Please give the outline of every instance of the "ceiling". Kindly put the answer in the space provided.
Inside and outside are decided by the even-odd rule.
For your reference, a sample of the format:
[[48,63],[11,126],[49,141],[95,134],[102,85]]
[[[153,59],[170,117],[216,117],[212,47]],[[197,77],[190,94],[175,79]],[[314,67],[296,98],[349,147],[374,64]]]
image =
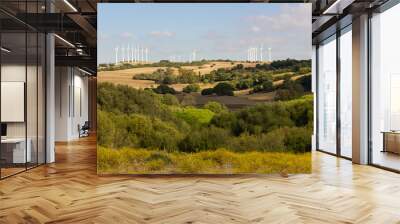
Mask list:
[[244,2],[294,3],[312,3],[313,41],[314,43],[324,36],[335,30],[330,27],[335,26],[339,20],[343,20],[346,16],[353,16],[368,9],[381,5],[388,0],[266,0],[253,0],[249,1],[241,0],[46,0],[37,0],[31,1],[21,0],[0,0],[0,18],[1,28],[3,32],[18,33],[27,30],[43,32],[53,32],[57,34],[56,42],[56,64],[61,65],[74,65],[83,67],[95,73],[96,68],[97,48],[96,44],[97,40],[97,3],[123,3],[146,2]]

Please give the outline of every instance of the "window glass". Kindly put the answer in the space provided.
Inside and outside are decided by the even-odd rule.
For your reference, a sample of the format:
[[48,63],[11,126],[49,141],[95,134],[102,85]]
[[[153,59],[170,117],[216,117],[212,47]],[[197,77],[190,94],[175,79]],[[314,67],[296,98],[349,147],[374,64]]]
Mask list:
[[320,45],[318,49],[318,148],[321,150],[332,153],[336,153],[336,36],[333,36]]

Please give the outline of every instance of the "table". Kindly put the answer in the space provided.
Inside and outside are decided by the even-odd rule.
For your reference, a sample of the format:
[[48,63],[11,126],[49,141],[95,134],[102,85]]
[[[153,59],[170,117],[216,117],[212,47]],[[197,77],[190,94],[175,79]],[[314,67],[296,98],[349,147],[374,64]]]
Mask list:
[[389,152],[393,153],[400,154],[400,131],[385,131],[380,133],[383,133],[383,148],[382,152]]
[[[2,159],[5,159],[7,164],[8,163],[18,164],[22,163],[31,162],[31,156],[32,158],[31,149],[32,142],[30,138],[24,139],[26,138],[4,138],[6,139],[1,139],[1,147],[2,152],[1,153]],[[26,142],[28,143],[25,152],[25,146]]]

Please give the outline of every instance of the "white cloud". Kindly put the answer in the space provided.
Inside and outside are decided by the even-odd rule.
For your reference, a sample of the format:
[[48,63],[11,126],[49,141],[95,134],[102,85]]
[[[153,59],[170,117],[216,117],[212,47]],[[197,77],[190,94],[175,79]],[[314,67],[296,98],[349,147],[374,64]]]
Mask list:
[[175,35],[173,32],[167,31],[154,31],[150,32],[150,35],[156,37],[171,37]]
[[289,5],[285,4],[282,7],[279,13],[275,14],[261,14],[248,17],[247,20],[251,25],[251,30],[254,31],[253,27],[257,27],[259,32],[260,29],[278,31],[283,30],[289,31],[294,30],[301,30],[306,31],[305,29],[311,28],[311,12],[310,7],[306,4],[293,4]]

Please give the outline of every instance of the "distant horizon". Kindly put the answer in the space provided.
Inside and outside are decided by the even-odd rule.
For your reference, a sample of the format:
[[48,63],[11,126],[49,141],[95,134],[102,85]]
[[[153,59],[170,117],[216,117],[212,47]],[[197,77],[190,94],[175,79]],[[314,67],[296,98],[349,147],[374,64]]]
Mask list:
[[264,63],[268,58],[267,48],[272,48],[271,57],[272,61],[289,59],[306,60],[311,59],[311,5],[306,3],[292,4],[253,3],[189,4],[124,3],[120,4],[100,3],[98,6],[99,10],[98,23],[98,64],[105,64],[115,63],[115,48],[119,47],[119,57],[122,61],[121,48],[130,49],[129,54],[131,59],[132,47],[144,49],[148,48],[148,62],[155,63],[164,60],[175,62],[182,62],[208,60],[220,60],[247,61],[247,52],[249,48],[257,48],[257,60],[261,57],[260,48],[264,49],[262,55]]
[[[200,60],[192,61],[191,63],[193,63],[205,61],[211,62],[215,61],[226,62],[234,62],[253,63],[258,64],[271,63],[268,61],[256,61],[252,62],[240,60],[224,59],[204,59]],[[121,62],[121,64],[137,64],[135,65],[151,64],[159,63],[162,61],[167,61],[171,63],[188,63],[190,62],[172,62],[168,60],[162,59],[158,61],[150,61],[147,63],[139,63]],[[289,60],[299,60],[297,61],[304,60],[311,60],[311,58],[305,59],[285,58],[287,59],[276,59],[271,61],[271,62]],[[115,62],[105,62],[103,63],[98,63],[98,67],[100,65],[105,65],[103,64],[110,65],[115,64]]]

